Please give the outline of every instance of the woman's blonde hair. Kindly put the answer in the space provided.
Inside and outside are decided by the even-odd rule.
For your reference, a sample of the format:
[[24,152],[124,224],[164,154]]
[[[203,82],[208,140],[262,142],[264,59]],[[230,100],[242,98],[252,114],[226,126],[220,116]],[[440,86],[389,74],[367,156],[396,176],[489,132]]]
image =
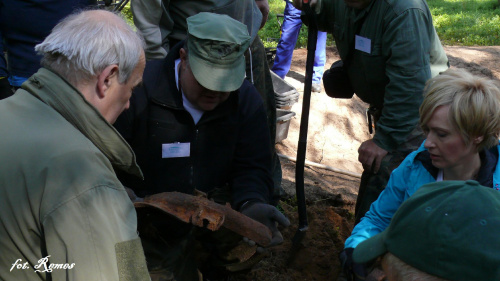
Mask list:
[[480,137],[484,138],[477,146],[478,151],[489,148],[498,144],[500,132],[500,85],[498,81],[473,75],[465,70],[461,69],[448,69],[448,70],[429,80],[426,84],[424,91],[424,99],[419,111],[420,113],[420,126],[426,131],[426,126],[435,110],[440,106],[450,106],[449,115],[449,119],[451,122],[461,134],[466,145],[470,143],[473,138]]

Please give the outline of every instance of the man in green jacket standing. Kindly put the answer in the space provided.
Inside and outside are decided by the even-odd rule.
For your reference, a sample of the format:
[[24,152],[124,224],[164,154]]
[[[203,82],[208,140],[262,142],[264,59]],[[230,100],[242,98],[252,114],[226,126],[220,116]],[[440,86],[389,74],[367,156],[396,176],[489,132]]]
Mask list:
[[[319,30],[329,32],[333,35],[349,81],[332,81],[332,83],[350,82],[354,93],[370,106],[371,115],[375,130],[373,138],[362,143],[359,149],[359,159],[365,170],[361,183],[368,186],[365,190],[361,187],[356,209],[356,220],[359,221],[384,187],[392,169],[398,166],[404,157],[420,145],[423,136],[417,125],[418,121],[418,108],[422,101],[422,92],[427,80],[448,68],[448,60],[433,26],[431,14],[425,0],[390,1],[370,0],[348,0],[344,1],[319,0],[310,2],[314,9]],[[300,8],[300,0],[295,0],[294,4]]]
[[104,11],[85,11],[68,17],[58,24],[44,41],[35,48],[43,55],[42,68],[25,82],[13,96],[0,102],[0,280],[150,280],[140,240],[136,231],[137,220],[135,210],[124,188],[115,175],[115,169],[142,176],[131,149],[111,125],[122,111],[127,108],[133,87],[140,83],[145,65],[144,42],[118,15]]

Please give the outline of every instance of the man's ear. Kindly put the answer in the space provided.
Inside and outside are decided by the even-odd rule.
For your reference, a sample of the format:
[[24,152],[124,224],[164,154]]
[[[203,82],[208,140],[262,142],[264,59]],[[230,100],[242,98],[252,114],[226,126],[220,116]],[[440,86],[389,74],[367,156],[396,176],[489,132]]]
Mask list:
[[475,137],[473,138],[473,142],[476,146],[477,145],[483,141],[484,140],[484,136],[480,136],[479,137]]
[[179,53],[181,59],[185,59],[186,55],[186,52],[184,48],[180,48]]
[[107,90],[111,87],[112,83],[118,83],[118,65],[114,64],[106,67],[98,76],[97,87],[96,91],[100,99],[104,98],[106,95]]
[[187,54],[184,48],[180,48],[179,53],[181,61],[182,62],[188,61],[187,60]]

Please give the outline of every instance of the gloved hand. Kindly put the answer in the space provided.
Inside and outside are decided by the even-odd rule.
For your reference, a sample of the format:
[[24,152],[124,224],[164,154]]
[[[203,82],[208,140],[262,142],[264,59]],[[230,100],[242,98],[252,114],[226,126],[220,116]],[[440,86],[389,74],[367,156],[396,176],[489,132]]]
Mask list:
[[277,245],[283,243],[283,237],[279,230],[278,231],[277,223],[281,225],[286,227],[290,225],[290,221],[277,209],[273,206],[265,203],[259,202],[247,202],[241,207],[240,212],[245,215],[267,226],[271,231],[272,235],[272,239],[270,245],[271,246]]
[[367,274],[365,266],[361,264],[355,263],[352,258],[352,253],[353,255],[354,248],[345,248],[340,254],[340,259],[343,272],[345,275],[347,280],[350,281],[361,281],[366,279],[366,274]]
[[14,92],[13,92],[10,84],[9,83],[7,78],[5,77],[0,79],[0,100],[8,97],[12,95],[13,95]]

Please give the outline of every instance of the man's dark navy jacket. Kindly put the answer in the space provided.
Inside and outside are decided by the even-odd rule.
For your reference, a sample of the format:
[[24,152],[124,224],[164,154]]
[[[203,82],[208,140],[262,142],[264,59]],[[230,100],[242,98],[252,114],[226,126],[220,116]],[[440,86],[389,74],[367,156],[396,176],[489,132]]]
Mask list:
[[[231,189],[231,203],[235,209],[248,200],[268,202],[273,186],[271,171],[271,160],[270,139],[265,110],[260,96],[252,84],[245,80],[239,90],[230,93],[229,98],[214,109],[205,113],[196,125],[189,112],[184,109],[181,92],[177,89],[175,79],[175,60],[179,58],[179,50],[183,43],[181,42],[172,49],[164,60],[147,61],[143,79],[143,86],[134,91],[131,101],[130,109],[124,112],[116,122],[115,126],[133,148],[139,165],[144,173],[144,181],[123,179],[124,185],[131,188],[140,196],[169,191],[178,191],[190,194],[196,189],[207,193],[217,188],[227,186]],[[190,143],[190,157],[162,158],[162,145],[170,143]]]

